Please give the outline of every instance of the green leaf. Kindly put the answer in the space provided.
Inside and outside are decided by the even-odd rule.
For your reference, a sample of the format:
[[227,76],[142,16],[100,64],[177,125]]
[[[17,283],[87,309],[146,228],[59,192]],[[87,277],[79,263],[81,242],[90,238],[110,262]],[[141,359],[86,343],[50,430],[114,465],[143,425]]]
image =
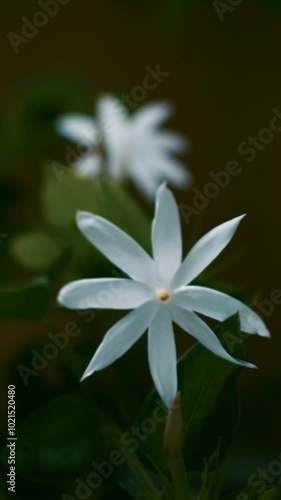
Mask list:
[[106,218],[128,233],[134,238],[145,248],[150,250],[150,219],[138,204],[116,184],[106,179],[91,179],[81,176],[67,168],[55,163],[47,169],[45,184],[43,192],[43,210],[47,221],[55,227],[63,231],[69,230],[75,226],[75,217],[78,210],[83,210],[88,211]]
[[[239,418],[239,404],[236,383],[237,377],[241,368],[214,355],[200,344],[197,344],[181,357],[178,363],[179,388],[182,393],[182,409],[186,431],[185,462],[188,470],[204,470],[204,459],[208,460],[216,450],[220,438],[221,440],[221,449],[220,458],[223,459],[235,431]],[[240,359],[244,358],[243,341],[239,338],[240,328],[239,318],[237,314],[218,326],[216,333],[222,343],[227,350],[231,349],[231,355]],[[148,436],[146,440],[140,443],[140,450],[144,458],[150,456],[152,460],[165,470],[168,469],[163,447],[164,423],[159,422],[154,433]],[[139,421],[139,426],[147,418],[152,418],[159,399],[155,389],[147,400],[144,410]]]
[[94,408],[82,398],[75,396],[65,396],[47,403],[28,417],[18,429],[16,446],[17,472],[23,476],[40,481],[62,481],[76,477],[82,472],[90,467],[92,462],[101,458],[103,447],[98,419]]
[[62,255],[64,250],[64,246],[58,239],[53,236],[40,231],[33,231],[28,233],[16,236],[10,243],[10,250],[13,256],[18,262],[18,263],[27,268],[36,271],[47,270],[57,262]]
[[50,294],[49,282],[44,278],[38,278],[29,285],[19,288],[6,287],[0,289],[0,317],[11,318],[15,319],[20,318],[26,319],[39,317],[46,313],[48,309]]

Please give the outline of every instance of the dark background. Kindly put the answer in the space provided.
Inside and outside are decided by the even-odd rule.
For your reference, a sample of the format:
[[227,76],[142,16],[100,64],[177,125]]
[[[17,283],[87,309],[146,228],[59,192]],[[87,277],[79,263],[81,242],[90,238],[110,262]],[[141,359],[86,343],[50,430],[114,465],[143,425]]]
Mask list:
[[[194,186],[201,191],[209,180],[209,172],[224,170],[228,160],[237,159],[243,170],[205,209],[202,217],[194,215],[190,225],[183,224],[187,245],[190,230],[196,228],[201,234],[213,226],[241,213],[248,213],[226,254],[232,261],[232,265],[217,276],[238,286],[242,285],[251,294],[260,292],[260,300],[268,300],[273,290],[281,289],[280,257],[281,175],[281,133],[276,133],[272,142],[249,164],[237,151],[238,145],[250,135],[256,136],[261,129],[268,126],[275,107],[281,111],[281,45],[280,41],[281,1],[252,2],[245,0],[231,12],[226,12],[224,22],[220,21],[211,1],[163,2],[70,0],[68,4],[60,6],[59,13],[15,54],[7,36],[11,32],[21,35],[23,15],[30,20],[39,9],[36,1],[11,0],[1,6],[1,87],[0,146],[2,154],[0,176],[1,232],[8,235],[2,245],[1,276],[4,283],[9,279],[20,283],[26,275],[10,258],[7,250],[9,238],[19,229],[32,227],[38,218],[42,162],[47,158],[55,159],[56,140],[48,125],[58,112],[58,101],[66,95],[63,111],[82,110],[91,114],[95,96],[104,91],[119,94],[141,84],[148,65],[154,68],[157,64],[171,74],[154,90],[149,92],[146,100],[167,99],[175,103],[178,111],[168,125],[185,134],[191,140],[192,148],[185,159],[195,178]],[[242,420],[229,464],[245,462],[249,474],[259,466],[276,458],[281,450],[280,412],[281,408],[280,325],[281,305],[276,305],[272,315],[265,319],[272,334],[271,341],[255,338],[247,340],[248,358],[259,366],[259,371],[244,370],[241,378]],[[0,358],[3,382],[1,388],[4,423],[6,416],[6,389],[16,354],[25,346],[46,336],[49,327],[41,322],[2,321]],[[148,372],[136,372],[126,382],[127,395],[138,389],[131,402],[132,409],[151,387]],[[130,352],[127,357],[98,377],[101,388],[110,389],[118,369],[128,363],[133,372],[134,353]],[[63,392],[67,384],[54,368],[49,368],[46,383],[47,398]],[[23,414],[36,407],[33,397],[18,382],[17,389],[25,403]],[[97,346],[109,321],[101,314],[94,327]],[[193,191],[176,193],[179,201],[192,206]],[[7,121],[16,125],[17,132],[11,138],[4,125]],[[61,313],[56,320],[62,325],[75,314]],[[93,327],[82,325],[86,335],[93,335]],[[115,382],[116,394],[122,396],[123,387]],[[180,340],[180,349],[188,346],[189,339]],[[144,342],[142,346],[144,357],[146,347]],[[67,97],[74,94],[76,101]],[[26,133],[25,122],[30,130]]]

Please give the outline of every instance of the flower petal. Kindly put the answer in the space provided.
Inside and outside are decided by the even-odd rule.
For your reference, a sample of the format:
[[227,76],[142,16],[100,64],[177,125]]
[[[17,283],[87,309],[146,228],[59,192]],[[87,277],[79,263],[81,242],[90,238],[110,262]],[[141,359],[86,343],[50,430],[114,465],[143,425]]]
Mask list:
[[147,131],[148,128],[154,128],[160,125],[172,115],[173,111],[173,106],[166,102],[152,102],[143,106],[136,111],[133,117],[134,125],[138,131],[143,130]]
[[153,293],[151,289],[143,283],[127,279],[107,278],[99,279],[84,279],[72,282],[63,287],[60,291],[58,297],[58,301],[66,307],[73,309],[88,309],[92,308],[105,309],[132,309],[138,307],[149,300],[153,298]]
[[218,226],[213,229],[200,239],[194,246],[183,261],[174,278],[172,284],[174,288],[179,288],[191,282],[195,278],[218,256],[231,240],[240,222],[245,215],[237,217]]
[[108,366],[123,355],[141,336],[144,332],[157,313],[159,306],[154,302],[148,302],[131,312],[118,322],[108,331],[83,375],[81,380],[82,380],[89,376],[94,372],[102,369]]
[[75,167],[78,173],[84,176],[94,177],[98,176],[101,172],[102,160],[101,156],[98,154],[87,154],[89,155],[85,155],[78,159],[75,163]]
[[119,179],[122,174],[122,159],[126,151],[128,136],[128,114],[127,110],[120,100],[114,96],[108,95],[104,95],[97,101],[97,113],[98,121],[103,137],[104,144],[106,152],[106,156],[108,167],[109,175],[115,179]]
[[256,366],[250,363],[240,360],[233,358],[224,348],[215,334],[202,319],[197,316],[194,312],[184,309],[178,307],[174,305],[171,308],[173,320],[176,323],[184,330],[190,334],[195,338],[205,347],[217,356],[218,356],[226,360],[239,365],[250,368],[256,368]]
[[179,154],[184,152],[188,149],[189,145],[189,141],[185,137],[178,133],[168,130],[160,130],[153,134],[149,133],[149,136],[147,137],[148,149],[155,150],[155,149],[161,151],[167,152],[168,151]]
[[246,305],[228,295],[213,289],[197,286],[188,286],[175,294],[175,298],[177,305],[197,312],[220,321],[223,321],[235,313],[239,313],[241,325],[241,330],[250,334],[256,333],[263,337],[270,337],[270,334],[266,326],[260,317]]
[[180,188],[183,188],[191,184],[192,180],[192,175],[182,162],[175,158],[171,158],[167,155],[166,157],[154,154],[153,156],[149,157],[147,155],[147,160],[145,160],[148,171],[154,174],[158,185],[165,181]]
[[80,230],[92,244],[96,246],[105,256],[132,278],[138,281],[147,283],[152,285],[155,281],[155,267],[152,258],[144,251],[140,245],[128,235],[116,226],[105,219],[87,212],[78,212],[77,217],[77,223]]
[[180,265],[182,257],[182,244],[179,211],[174,196],[164,183],[158,190],[156,199],[155,216],[153,221],[152,232],[153,252],[155,263],[157,276],[159,277],[160,281],[164,281],[163,285],[168,286],[174,274]]
[[59,133],[68,139],[72,140],[72,141],[81,143],[81,145],[90,147],[97,144],[99,141],[99,134],[93,118],[77,113],[67,114],[60,117],[56,122],[56,128]]
[[104,134],[110,134],[115,131],[114,129],[119,127],[120,123],[126,120],[128,116],[128,112],[126,108],[118,98],[112,95],[108,94],[104,94],[98,99],[97,104],[97,115],[99,123]]
[[131,167],[127,170],[127,174],[131,179],[138,187],[141,192],[148,198],[154,202],[157,189],[160,183],[154,178],[153,171],[146,169],[144,169],[143,157],[140,161],[136,160],[136,159],[132,162]]
[[161,398],[168,407],[176,395],[177,391],[177,360],[175,340],[172,324],[171,315],[167,307],[162,306],[149,327],[148,347],[150,371],[157,390]]

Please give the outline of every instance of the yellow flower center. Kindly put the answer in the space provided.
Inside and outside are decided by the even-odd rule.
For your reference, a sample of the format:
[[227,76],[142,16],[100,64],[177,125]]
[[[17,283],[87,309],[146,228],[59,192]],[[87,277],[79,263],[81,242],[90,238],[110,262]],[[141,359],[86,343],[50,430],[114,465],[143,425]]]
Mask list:
[[169,292],[165,289],[160,289],[162,290],[158,290],[156,296],[157,294],[158,299],[162,302],[168,302],[170,300],[171,296]]

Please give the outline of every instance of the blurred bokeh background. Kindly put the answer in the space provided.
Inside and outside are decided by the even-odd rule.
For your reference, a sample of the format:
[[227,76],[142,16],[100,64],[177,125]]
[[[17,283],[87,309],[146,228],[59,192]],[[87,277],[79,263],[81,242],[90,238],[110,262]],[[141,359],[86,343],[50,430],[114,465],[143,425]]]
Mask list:
[[[92,114],[96,96],[107,91],[116,95],[130,92],[145,78],[147,65],[154,68],[158,65],[169,74],[140,104],[154,100],[167,100],[175,103],[176,113],[167,125],[188,137],[192,147],[184,159],[194,176],[192,189],[175,191],[179,202],[192,206],[195,188],[203,193],[212,172],[224,171],[229,160],[237,160],[242,170],[198,215],[192,215],[189,225],[183,220],[186,251],[195,237],[217,224],[242,213],[248,213],[233,242],[224,254],[221,267],[214,266],[212,276],[219,282],[226,281],[259,304],[271,299],[273,290],[281,290],[280,254],[281,178],[281,132],[276,132],[252,162],[238,152],[239,145],[269,126],[275,108],[281,114],[281,2],[270,0],[262,2],[244,1],[221,14],[222,21],[212,2],[207,0],[109,1],[72,0],[59,5],[58,13],[32,37],[19,44],[16,54],[11,42],[11,32],[22,37],[23,17],[31,21],[41,7],[37,1],[12,0],[1,7],[0,190],[1,217],[0,226],[0,285],[26,286],[32,279],[48,275],[51,280],[51,300],[55,302],[55,292],[64,283],[59,261],[68,251],[63,240],[47,248],[59,257],[51,270],[40,266],[22,265],[15,249],[15,238],[26,231],[34,230],[47,232],[50,238],[57,238],[56,232],[50,227],[42,209],[42,193],[54,161],[64,162],[66,144],[54,131],[54,118],[65,112],[77,111]],[[0,353],[2,426],[6,427],[6,384],[16,383],[18,423],[44,402],[72,390],[80,374],[106,330],[118,314],[97,313],[92,322],[74,313],[58,311],[32,319],[13,318],[3,305]],[[235,443],[225,466],[229,484],[246,481],[249,475],[281,454],[280,414],[281,410],[281,338],[280,334],[281,300],[278,304],[268,304],[264,318],[272,333],[272,341],[253,338],[246,340],[248,358],[260,367],[259,371],[243,371],[240,382],[242,416]],[[132,415],[136,414],[140,403],[151,386],[148,370],[145,366],[146,346],[144,339],[137,348],[89,382],[102,391],[115,393]],[[19,362],[30,367],[31,349],[45,345],[48,332],[62,330],[71,319],[81,327],[78,367],[65,372],[60,366],[68,356],[71,367],[73,350],[65,349],[39,376],[31,377],[26,388],[18,372]],[[148,216],[152,216],[152,206],[130,187],[131,196],[145,205]],[[192,343],[188,337],[178,339],[180,352]],[[37,290],[28,300],[36,300]]]

